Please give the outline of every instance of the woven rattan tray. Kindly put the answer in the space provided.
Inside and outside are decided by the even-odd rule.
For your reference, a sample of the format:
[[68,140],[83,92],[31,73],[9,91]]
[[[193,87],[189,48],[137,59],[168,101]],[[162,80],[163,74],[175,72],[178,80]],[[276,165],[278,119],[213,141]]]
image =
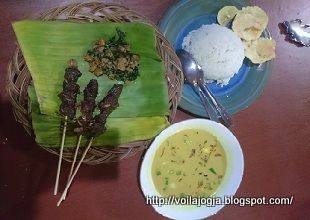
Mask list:
[[[167,80],[168,86],[170,113],[168,117],[169,123],[173,120],[175,115],[178,103],[179,103],[182,91],[183,79],[180,62],[169,43],[155,25],[143,16],[123,6],[93,2],[89,3],[71,4],[67,6],[55,8],[46,12],[34,18],[41,20],[68,20],[76,22],[140,22],[152,25],[156,31],[156,48],[165,65],[165,75]],[[16,120],[23,126],[30,135],[33,135],[30,113],[28,106],[28,98],[27,89],[32,80],[24,59],[23,55],[18,45],[8,68],[8,91]],[[89,164],[94,165],[107,162],[117,161],[131,156],[138,152],[147,148],[152,140],[145,140],[117,146],[105,146],[98,148],[91,148],[88,152],[83,162]],[[74,149],[64,149],[63,158],[68,161],[73,160]],[[54,154],[59,155],[59,148],[48,148],[40,146],[44,149]],[[78,153],[81,155],[82,151]]]

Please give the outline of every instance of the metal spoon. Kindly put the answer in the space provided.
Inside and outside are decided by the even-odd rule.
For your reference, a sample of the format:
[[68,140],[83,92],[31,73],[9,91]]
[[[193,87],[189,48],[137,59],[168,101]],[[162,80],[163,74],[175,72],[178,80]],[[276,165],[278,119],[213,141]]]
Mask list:
[[178,49],[176,53],[181,61],[186,82],[190,84],[199,96],[211,120],[218,122],[220,122],[226,126],[226,127],[230,127],[232,124],[232,120],[230,116],[224,108],[216,99],[212,93],[206,85],[204,81],[204,76],[203,72],[201,68],[194,60],[190,54],[186,51],[182,49]]

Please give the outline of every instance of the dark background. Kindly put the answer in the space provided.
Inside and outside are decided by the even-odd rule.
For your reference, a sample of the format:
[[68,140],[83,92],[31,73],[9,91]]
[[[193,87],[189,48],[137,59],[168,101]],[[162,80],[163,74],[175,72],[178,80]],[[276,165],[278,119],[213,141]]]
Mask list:
[[[280,33],[279,23],[288,20],[300,18],[310,24],[310,16],[309,12],[310,2],[306,0],[289,0],[285,1],[277,0],[257,0],[250,3],[262,7],[270,17],[269,29],[277,43],[277,54],[270,80],[263,93],[253,105],[233,116],[235,124],[233,131],[238,138],[242,146],[245,158],[245,169],[242,183],[236,195],[240,197],[253,197],[264,196],[269,197],[294,195],[293,206],[261,206],[249,207],[227,206],[210,219],[310,219],[310,168],[310,72],[309,68],[310,48],[300,47],[285,41],[285,36]],[[72,187],[68,198],[59,209],[55,206],[59,198],[52,195],[58,158],[40,149],[33,140],[14,119],[5,89],[6,85],[7,65],[13,53],[15,46],[15,36],[11,26],[11,22],[50,8],[80,1],[42,0],[9,0],[0,2],[0,219],[32,219],[36,220],[63,219],[83,220],[88,219],[159,219],[163,218],[150,207],[145,204],[143,196],[139,189],[137,173],[141,154],[118,163],[94,166],[82,166]],[[167,8],[176,1],[170,0],[127,0],[110,2],[124,5],[148,17],[156,23]],[[175,122],[192,117],[178,110]],[[62,174],[69,172],[69,163],[63,163]],[[60,179],[60,189],[64,188],[66,177]]]

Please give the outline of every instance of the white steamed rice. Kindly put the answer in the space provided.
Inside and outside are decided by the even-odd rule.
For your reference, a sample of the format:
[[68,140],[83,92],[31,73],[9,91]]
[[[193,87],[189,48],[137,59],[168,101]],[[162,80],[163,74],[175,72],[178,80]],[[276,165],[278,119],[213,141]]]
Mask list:
[[190,53],[196,61],[202,68],[204,72],[204,76],[206,80],[211,81],[215,81],[220,84],[224,85],[228,84],[231,77],[239,70],[242,65],[245,56],[244,53],[244,47],[242,43],[240,38],[231,30],[225,27],[215,24],[209,25],[204,25],[198,29],[190,32],[184,39],[182,44],[182,48]]

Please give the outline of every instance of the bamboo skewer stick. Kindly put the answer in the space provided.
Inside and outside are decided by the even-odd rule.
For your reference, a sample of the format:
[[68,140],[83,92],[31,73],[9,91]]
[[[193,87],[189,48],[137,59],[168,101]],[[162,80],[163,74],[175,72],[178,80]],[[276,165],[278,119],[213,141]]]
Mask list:
[[80,160],[71,177],[62,195],[61,196],[60,200],[58,201],[57,206],[59,206],[66,196],[67,192],[71,185],[73,180],[77,173],[86,155],[92,144],[94,138],[92,137],[89,142],[89,143],[84,152]]
[[65,70],[63,85],[63,90],[58,96],[62,102],[59,109],[59,113],[64,116],[64,126],[62,135],[60,151],[58,165],[57,169],[56,180],[54,190],[54,195],[57,195],[58,191],[59,179],[60,173],[63,154],[63,152],[65,141],[68,119],[72,120],[74,117],[76,113],[76,103],[77,95],[79,92],[79,86],[77,83],[78,78],[81,76],[81,72],[77,69],[77,64],[75,60],[72,59],[68,61],[68,66]]
[[78,141],[75,152],[74,159],[73,159],[70,171],[68,178],[68,183],[73,172],[75,163],[77,158],[78,151],[81,143],[82,135],[79,135]]
[[[68,182],[62,195],[57,204],[58,207],[64,199],[65,200],[68,190],[70,187],[74,178],[77,173],[79,168],[85,157],[92,144],[93,138],[103,133],[106,129],[105,125],[107,117],[118,107],[118,99],[122,91],[123,87],[123,85],[115,84],[108,92],[108,94],[99,102],[98,107],[100,109],[100,113],[92,119],[94,120],[92,126],[91,124],[90,130],[85,130],[87,131],[86,135],[89,136],[88,135],[92,136],[79,162],[72,175],[69,175],[70,177]],[[86,94],[90,90],[84,90],[87,91],[83,94]],[[72,166],[71,171],[74,166],[75,160]],[[75,153],[76,154],[78,149],[77,148]],[[91,89],[91,85],[89,82],[90,87]],[[78,143],[78,147],[79,145],[81,143]],[[81,133],[80,136],[82,136]]]
[[[75,170],[76,172],[72,174],[74,168],[78,153],[81,142],[82,136],[83,135],[87,133],[88,126],[91,126],[91,122],[93,119],[93,113],[95,109],[96,105],[96,101],[95,100],[98,94],[98,84],[97,80],[93,79],[91,79],[85,88],[83,92],[84,94],[84,99],[81,103],[81,115],[76,121],[77,127],[73,131],[79,135],[77,146],[75,150],[75,153],[70,172],[69,177],[67,181],[66,188],[63,194],[62,195],[60,203],[63,200],[65,200],[68,189],[70,186],[72,181],[71,179],[76,173],[83,160],[83,157]],[[91,140],[95,137],[92,135],[90,136],[92,136]],[[92,140],[89,144],[91,145]],[[84,156],[85,157],[86,153]]]
[[66,131],[67,127],[67,122],[68,118],[66,115],[64,118],[65,122],[64,120],[64,128],[63,128],[61,144],[59,158],[58,162],[58,166],[57,171],[55,184],[54,191],[54,195],[57,195],[58,190],[59,180],[60,173],[62,161],[63,151],[65,140]]
[[[83,135],[79,135],[78,140],[78,141],[75,152],[71,167],[67,182],[66,186],[67,186],[72,175],[74,168],[74,167],[77,157],[78,152],[80,147],[82,136]],[[67,199],[66,198],[66,194],[64,198],[63,200]]]

